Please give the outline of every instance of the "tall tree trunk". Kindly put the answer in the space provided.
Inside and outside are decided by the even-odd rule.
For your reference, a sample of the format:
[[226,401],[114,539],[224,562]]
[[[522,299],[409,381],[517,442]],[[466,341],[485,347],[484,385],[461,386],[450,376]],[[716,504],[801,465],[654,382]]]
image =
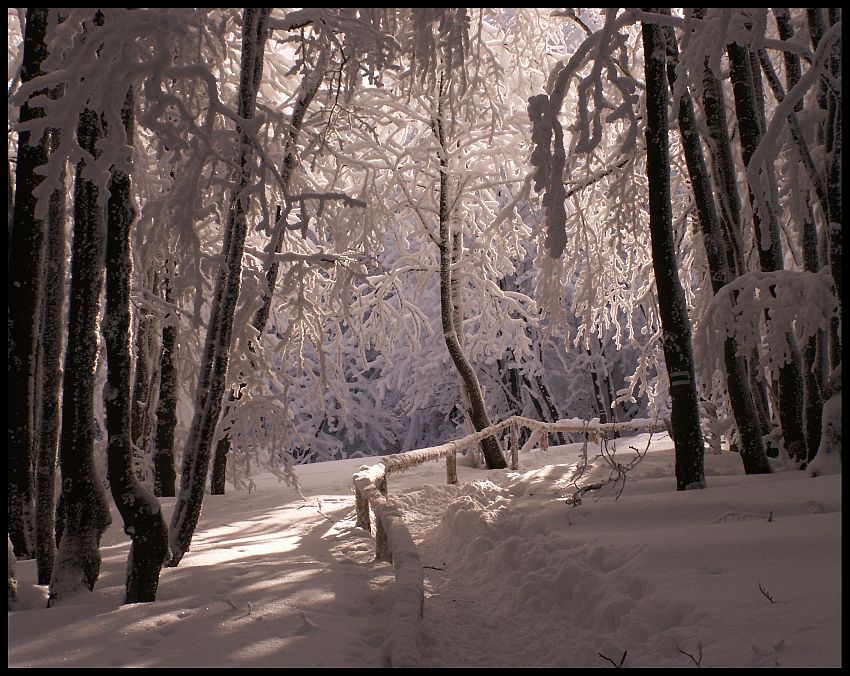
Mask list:
[[[818,106],[823,113],[823,122],[817,125],[817,143],[824,147],[824,157],[829,158],[830,154],[828,150],[832,143],[827,137],[831,138],[834,134],[827,128],[832,124],[833,113],[830,109],[830,88],[825,77],[821,77],[818,88],[817,97]],[[816,51],[826,31],[823,12],[822,8],[807,8],[808,27],[813,49]],[[829,369],[834,369],[840,360],[840,341],[839,334],[840,320],[836,317],[831,323],[828,333],[828,349],[824,349],[824,354],[828,357]],[[829,258],[829,241],[830,235],[829,226],[830,218],[829,197],[827,194],[826,206],[821,208],[826,224],[818,239],[818,248],[822,262],[827,262]],[[821,397],[825,398],[827,375],[818,373],[819,382],[821,386]],[[829,181],[829,169],[827,160],[824,164],[824,174]],[[836,18],[834,13],[831,18]]]
[[[58,449],[62,375],[60,361],[63,348],[63,338],[67,251],[65,225],[66,215],[65,192],[62,188],[51,193],[48,218],[43,304],[41,314],[40,343],[41,375],[39,399],[38,432],[35,479],[36,517],[35,523],[37,576],[39,585],[49,585],[55,556],[55,497],[56,465]],[[60,131],[54,128],[51,132],[51,149],[55,150],[59,145]],[[63,167],[61,180],[64,186],[65,171]]]
[[[176,473],[174,465],[174,432],[176,425],[177,383],[176,363],[177,333],[179,318],[172,310],[163,320],[159,375],[159,394],[156,411],[156,426],[153,462],[154,482],[154,494],[159,497],[173,497],[175,493]],[[162,281],[163,293],[166,304],[172,304],[171,285],[173,262],[167,262],[165,276]]]
[[[831,89],[828,96],[827,119],[825,138],[828,162],[827,167],[828,229],[827,227],[830,269],[835,285],[838,308],[838,316],[833,324],[838,325],[842,314],[843,301],[842,296],[842,192],[841,169],[842,147],[842,99],[840,94]],[[841,82],[842,61],[841,56],[841,43],[840,38],[832,47],[829,62],[829,69],[833,82]],[[832,332],[830,362],[833,370],[841,363],[841,335],[836,325]],[[832,27],[841,20],[841,10],[837,8],[829,8],[829,22]]]
[[665,77],[666,50],[664,34],[659,26],[642,23],[646,81],[647,121],[646,127],[647,167],[651,244],[657,294],[662,325],[664,355],[670,382],[671,404],[671,423],[675,445],[677,490],[704,488],[706,484],[704,472],[704,445],[701,431],[691,343],[691,329],[683,290],[678,275],[672,219],[669,171],[670,166],[667,115],[667,89]]
[[[249,197],[246,193],[251,178],[252,136],[248,130],[238,127],[240,145],[238,163],[225,232],[223,252],[225,260],[218,277],[212,308],[197,391],[195,412],[183,456],[181,484],[173,515],[169,538],[171,557],[167,565],[176,566],[188,549],[200,515],[213,441],[225,391],[234,316],[241,283],[242,258],[247,227],[247,209]],[[256,94],[261,80],[268,8],[246,8],[243,15],[242,48],[238,113],[244,119],[254,118]]]
[[[825,333],[820,329],[816,335],[810,337],[803,348],[803,374],[805,402],[804,411],[804,433],[807,444],[807,462],[811,461],[820,445],[823,396],[826,378],[825,373],[826,366]],[[802,240],[804,269],[809,272],[818,272],[821,268],[817,229],[809,192],[807,191],[802,215]],[[828,201],[820,194],[826,190],[814,182],[823,183],[817,172],[799,128],[796,115],[792,114],[789,118],[790,129],[797,143],[800,160],[807,168],[821,204]],[[784,53],[786,76],[786,89],[790,90],[799,82],[801,75],[800,59],[797,54],[790,51]],[[794,34],[789,10],[783,8],[773,8],[780,38],[785,41],[793,40]],[[777,101],[781,102],[785,98],[780,83],[775,82],[774,91]],[[761,60],[770,82],[774,82],[768,70],[770,63],[762,50]],[[803,103],[799,100],[795,106],[795,113],[803,111]],[[828,206],[823,212],[828,213]]]
[[[124,530],[132,539],[128,562],[124,603],[151,602],[155,600],[160,571],[168,550],[167,528],[158,501],[138,480],[134,469],[133,446],[131,436],[131,412],[130,283],[132,268],[130,249],[130,230],[136,213],[131,201],[131,176],[113,165],[110,176],[106,244],[106,304],[104,318],[104,329],[108,366],[104,401],[108,441],[107,452],[108,477],[113,498],[124,523]],[[132,143],[134,95],[131,88],[127,93],[122,118],[128,140]],[[128,146],[127,154],[132,156],[132,146]]]
[[[8,484],[7,505],[8,529],[17,558],[31,558],[34,554],[34,491],[33,464],[35,445],[36,398],[35,391],[38,345],[37,333],[41,298],[41,280],[44,258],[44,219],[36,216],[37,202],[35,192],[45,178],[35,170],[48,162],[50,133],[45,133],[39,138],[34,138],[29,130],[18,133],[17,165],[15,181],[15,197],[8,252],[7,298],[8,302],[7,416],[8,426]],[[45,8],[28,8],[25,28],[21,80],[26,83],[43,74],[42,64],[47,55],[46,36],[49,10]],[[29,104],[29,99],[21,106],[19,119],[22,123],[45,116],[43,108]],[[47,94],[47,90],[38,90],[32,96]]]
[[[285,209],[278,207],[272,239],[274,254],[280,253],[282,249],[287,220],[292,208],[288,192],[296,161],[297,143],[305,116],[321,85],[327,65],[327,55],[324,51],[319,58],[317,66],[303,76],[300,88],[300,93],[293,107],[284,150],[284,158],[281,169],[281,181],[285,191]],[[280,262],[272,255],[266,271],[266,289],[263,294],[261,306],[255,314],[251,324],[261,337],[264,332],[267,324],[280,266]],[[228,426],[225,427],[216,447],[211,478],[211,495],[224,494],[227,460],[232,444]],[[222,421],[228,419],[237,398],[231,391]],[[241,392],[242,382],[239,386]]]
[[[98,346],[98,319],[104,267],[103,257],[105,221],[103,208],[99,204],[99,187],[86,177],[86,160],[81,158],[76,171],[73,208],[74,222],[72,249],[68,336],[64,371],[59,459],[62,477],[62,531],[49,591],[50,604],[84,588],[92,589],[99,575],[101,559],[99,549],[100,536],[112,522],[102,481],[96,470],[93,456],[95,432],[94,392]],[[96,145],[101,135],[101,123],[98,113],[86,108],[80,115],[77,136],[79,145],[96,160],[101,155]],[[95,14],[95,24],[102,25],[102,13]]]
[[[153,424],[151,407],[154,392],[153,353],[155,349],[155,319],[150,307],[145,303],[139,310],[139,316],[136,333],[136,359],[131,408],[131,442],[133,449],[135,471],[140,481],[146,480],[145,460],[150,450],[152,428]],[[146,276],[145,290],[157,296],[158,278],[156,272],[150,270]]]
[[[741,148],[745,167],[749,168],[752,157],[761,141],[762,131],[757,90],[761,81],[760,72],[753,72],[753,59],[748,47],[733,42],[727,45]],[[803,431],[803,381],[798,347],[792,332],[785,327],[772,326],[774,331],[782,331],[793,359],[779,367],[777,406],[786,450],[791,457],[802,463],[808,456],[806,440]],[[760,198],[759,193],[766,187],[765,193],[775,190],[770,171],[759,169],[761,180],[759,185],[749,185],[749,193],[752,206],[755,243],[762,271],[772,272],[784,269],[778,221],[773,205],[773,200]],[[767,181],[772,185],[764,186]],[[768,318],[769,324],[774,319]]]
[[[441,321],[447,348],[469,397],[471,422],[477,431],[481,431],[490,425],[482,390],[476,374],[463,351],[458,336],[458,328],[455,324],[455,317],[452,293],[452,253],[451,216],[449,212],[448,159],[447,149],[443,132],[442,117],[443,83],[441,78],[439,101],[436,118],[432,120],[432,129],[439,146],[440,176],[439,183],[439,237]],[[481,448],[488,469],[502,469],[507,467],[500,444],[494,435],[481,441]]]
[[[686,87],[677,103],[679,129],[705,248],[713,292],[715,296],[733,278],[724,249],[723,237],[711,188],[711,184],[703,153],[692,100]],[[741,442],[741,456],[746,473],[765,473],[770,471],[744,362],[738,355],[738,345],[731,335],[724,340],[724,359],[726,374],[726,386],[736,426]],[[675,91],[676,69],[678,62],[678,49],[673,28],[664,28],[668,56],[667,73],[671,91]]]
[[[713,162],[713,177],[717,187],[716,192],[719,204],[718,215],[729,270],[733,279],[747,272],[743,255],[741,206],[737,185],[737,179],[726,117],[726,105],[722,86],[706,57],[703,66],[702,88],[703,94],[702,100],[708,131],[707,143]],[[750,357],[744,361],[760,431],[763,436],[769,434],[772,428],[766,386],[763,379],[759,375],[757,366],[759,359],[757,347],[752,347]],[[702,19],[705,15],[705,8],[693,8],[693,18]]]

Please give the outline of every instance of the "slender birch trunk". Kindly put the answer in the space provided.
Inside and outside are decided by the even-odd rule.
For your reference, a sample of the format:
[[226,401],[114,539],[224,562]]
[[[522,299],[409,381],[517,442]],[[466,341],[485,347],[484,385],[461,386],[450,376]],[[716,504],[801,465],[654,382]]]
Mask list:
[[[442,79],[440,85],[440,96],[436,118],[432,120],[432,129],[438,144],[440,167],[439,192],[439,237],[441,320],[447,348],[469,397],[471,421],[477,432],[490,426],[483,394],[476,374],[463,351],[458,335],[458,328],[455,323],[455,316],[452,292],[452,252],[451,215],[449,211],[448,158],[442,123]],[[507,465],[498,440],[493,436],[482,440],[481,447],[488,469],[504,469]]]

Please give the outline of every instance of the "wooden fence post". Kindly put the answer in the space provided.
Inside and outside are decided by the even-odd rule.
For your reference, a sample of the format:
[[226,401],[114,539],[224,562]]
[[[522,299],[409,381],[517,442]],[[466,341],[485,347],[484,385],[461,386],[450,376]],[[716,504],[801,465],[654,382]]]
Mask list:
[[510,441],[511,453],[511,464],[510,468],[513,470],[518,470],[518,461],[519,441],[518,426],[515,422],[511,424],[511,437]]
[[454,485],[458,484],[457,467],[457,450],[456,448],[447,453],[446,460],[447,484]]
[[[381,519],[376,514],[376,559],[392,563],[392,556],[389,548],[387,534],[385,530]],[[385,498],[388,492],[387,485],[387,478],[385,474],[376,484],[378,489]]]

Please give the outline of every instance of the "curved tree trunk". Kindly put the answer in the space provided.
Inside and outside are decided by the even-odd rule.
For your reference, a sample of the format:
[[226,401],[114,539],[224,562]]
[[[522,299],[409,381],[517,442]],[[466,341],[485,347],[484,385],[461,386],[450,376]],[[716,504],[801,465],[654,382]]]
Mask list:
[[691,330],[684,295],[678,275],[672,220],[669,171],[670,163],[667,117],[668,101],[665,73],[665,38],[660,26],[642,23],[642,31],[645,60],[647,115],[646,138],[651,245],[658,301],[661,317],[665,360],[670,382],[671,406],[671,420],[675,449],[677,490],[704,488],[706,484],[704,472],[704,444],[701,431],[691,343]]
[[[130,283],[132,268],[130,249],[130,230],[136,213],[131,201],[131,177],[114,166],[110,176],[106,244],[106,304],[104,318],[104,329],[108,366],[104,401],[108,441],[107,452],[108,477],[113,498],[124,522],[124,530],[132,539],[127,568],[125,603],[150,602],[155,600],[160,571],[168,550],[167,528],[157,499],[139,483],[134,468],[134,457],[131,433],[131,412]],[[128,140],[133,138],[133,95],[131,89],[127,94],[122,116]],[[127,147],[128,156],[133,148]]]
[[[205,345],[195,404],[195,412],[183,456],[181,484],[174,510],[169,537],[171,557],[167,565],[176,566],[188,549],[200,515],[213,441],[225,391],[234,316],[241,283],[242,258],[247,227],[247,188],[250,182],[250,165],[252,157],[252,138],[248,131],[239,127],[240,150],[225,232],[223,251],[225,261],[219,273]],[[238,113],[244,119],[254,118],[256,94],[261,80],[267,18],[271,10],[246,8],[243,15],[242,48]]]
[[[432,120],[432,129],[439,145],[440,172],[439,189],[439,217],[440,237],[438,242],[440,258],[440,288],[441,320],[447,349],[458,372],[469,397],[471,422],[477,431],[481,431],[490,425],[482,390],[476,374],[464,353],[458,335],[458,328],[455,324],[455,310],[452,293],[452,282],[451,265],[453,256],[450,226],[451,219],[448,206],[448,156],[443,133],[441,116],[442,90],[436,119]],[[504,469],[507,465],[498,440],[493,436],[482,440],[481,447],[488,469]]]

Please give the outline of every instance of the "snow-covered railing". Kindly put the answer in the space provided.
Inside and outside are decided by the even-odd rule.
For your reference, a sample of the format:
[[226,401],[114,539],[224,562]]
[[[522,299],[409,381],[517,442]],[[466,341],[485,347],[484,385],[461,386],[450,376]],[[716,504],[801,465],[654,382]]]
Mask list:
[[[513,416],[480,431],[441,445],[385,456],[373,466],[363,466],[352,478],[356,501],[356,525],[371,532],[370,507],[375,514],[376,528],[376,559],[393,562],[396,581],[397,598],[393,607],[387,650],[388,666],[415,666],[416,656],[409,653],[417,643],[418,626],[424,611],[424,581],[422,565],[414,543],[398,509],[387,501],[387,479],[389,474],[401,472],[428,461],[446,459],[447,483],[457,484],[457,453],[478,444],[481,440],[510,428],[510,469],[517,470],[519,450],[528,450],[538,444],[544,449],[548,448],[548,434],[563,432],[584,434],[593,443],[604,433],[627,431],[666,431],[665,424],[656,420],[638,419],[623,423],[603,423],[573,419],[547,423],[519,416]],[[521,449],[519,445],[519,427],[531,428],[532,434]]]

